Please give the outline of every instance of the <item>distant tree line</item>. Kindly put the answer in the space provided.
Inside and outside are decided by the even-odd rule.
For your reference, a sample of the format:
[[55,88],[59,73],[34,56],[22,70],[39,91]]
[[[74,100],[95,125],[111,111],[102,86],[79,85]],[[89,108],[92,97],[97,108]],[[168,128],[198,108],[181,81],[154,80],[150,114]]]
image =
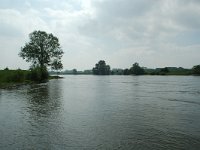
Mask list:
[[138,64],[140,63],[135,62],[130,68],[122,69],[112,69],[111,71],[109,64],[108,66],[104,60],[100,60],[95,66],[92,70],[92,73],[95,75],[200,75],[200,65],[197,65],[195,66],[191,69],[187,69],[180,67],[167,67],[161,68],[151,69],[144,67],[142,67]]
[[145,73],[145,72],[143,68],[139,66],[139,63],[135,62],[137,63],[134,63],[130,69],[115,69],[111,70],[109,64],[108,66],[104,60],[100,60],[96,65],[95,63],[95,67],[92,70],[93,74],[96,75],[116,75],[114,74],[123,75],[132,75],[130,74],[137,75],[144,75]]
[[[197,65],[190,69],[186,69],[181,67],[168,67],[152,69],[144,67],[142,67],[136,62],[129,68],[122,69],[118,68],[115,68],[111,69],[110,65],[106,64],[107,63],[103,60],[100,60],[100,61],[96,63],[94,67],[90,70],[78,71],[77,69],[67,70],[60,72],[60,74],[83,75],[87,75],[91,74],[98,75],[200,75],[200,65]],[[51,70],[50,74],[56,74],[56,72],[52,71]]]

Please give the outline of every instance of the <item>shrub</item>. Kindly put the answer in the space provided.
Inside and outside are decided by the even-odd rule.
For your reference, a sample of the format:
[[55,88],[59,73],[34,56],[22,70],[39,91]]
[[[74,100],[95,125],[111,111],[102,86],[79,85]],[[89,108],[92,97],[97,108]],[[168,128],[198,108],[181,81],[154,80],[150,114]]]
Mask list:
[[198,75],[200,75],[200,65],[197,65],[193,67],[192,70],[193,74]]
[[38,67],[31,68],[29,73],[27,74],[26,79],[28,80],[35,81],[39,81],[39,82],[47,80],[49,76],[48,72],[46,68],[47,67],[43,67],[43,68],[36,66]]
[[3,69],[5,70],[1,70],[0,73],[0,82],[22,82],[26,79],[25,78],[26,71],[20,70],[21,69],[15,70],[11,70]]
[[22,70],[19,69],[17,70],[14,72],[13,71],[13,75],[11,77],[11,82],[23,82],[25,78],[25,74],[24,73]]

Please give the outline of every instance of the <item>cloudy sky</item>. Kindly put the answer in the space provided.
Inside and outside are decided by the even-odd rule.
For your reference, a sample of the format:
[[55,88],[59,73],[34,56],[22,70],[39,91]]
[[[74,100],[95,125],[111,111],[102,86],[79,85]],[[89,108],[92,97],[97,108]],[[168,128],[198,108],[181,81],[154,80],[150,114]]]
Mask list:
[[55,0],[0,0],[0,69],[7,67],[15,69],[16,68],[28,69],[30,65],[18,56],[20,49],[29,39],[28,34],[35,30],[43,30],[49,33],[52,33],[59,38],[62,48],[65,53],[62,60],[63,60],[64,69],[71,69],[76,68],[79,70],[89,69],[93,67],[98,60],[104,60],[113,68],[129,68],[135,62],[139,62],[140,65],[152,68],[170,66],[180,66],[189,68],[200,63],[200,0]]

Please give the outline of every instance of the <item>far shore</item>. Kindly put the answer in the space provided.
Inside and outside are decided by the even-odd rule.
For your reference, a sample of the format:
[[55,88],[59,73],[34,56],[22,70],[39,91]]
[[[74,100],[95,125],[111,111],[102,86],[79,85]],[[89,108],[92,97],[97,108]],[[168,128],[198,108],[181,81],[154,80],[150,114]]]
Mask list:
[[[44,83],[49,81],[50,80],[55,79],[61,79],[65,78],[60,76],[54,75],[50,75],[49,78],[50,79],[46,81],[40,82],[27,81],[21,82],[6,82],[0,83],[0,89],[11,89],[16,88],[22,86],[34,84]],[[162,77],[167,76],[198,76],[196,75],[139,75],[142,76],[164,76]],[[139,76],[137,75],[110,75],[113,76]],[[92,75],[93,74],[76,74],[76,76],[88,75]],[[72,74],[61,74],[59,75],[64,75],[68,76],[69,75],[74,75]],[[101,75],[104,76],[111,76],[109,75]],[[95,76],[101,76],[99,75],[93,75]]]
[[50,76],[49,76],[49,80],[46,81],[40,82],[29,81],[15,82],[0,82],[0,89],[9,89],[16,88],[20,86],[28,85],[41,83],[48,82],[50,80],[55,79],[61,79],[65,77],[58,76],[52,75]]
[[[5,70],[0,70],[0,89],[10,88],[14,88],[19,86],[37,83],[47,82],[52,79],[60,79],[64,78],[63,75],[92,75],[94,74],[90,71],[92,70],[83,71],[79,71],[73,72],[74,70],[70,72],[71,71],[65,72],[49,72],[49,77],[47,76],[48,77],[44,80],[31,80],[33,79],[29,77],[30,71],[28,70],[19,70],[21,69],[13,70],[8,70],[3,69]],[[123,70],[121,69],[114,69],[110,72],[109,76],[152,76],[199,76],[197,75],[192,73],[191,69],[187,69],[181,68],[176,69],[172,68],[175,70],[170,70],[170,68],[168,72],[159,71],[161,70],[146,69],[144,74],[142,75],[127,74],[123,74]],[[106,76],[104,75],[94,75],[97,76]]]

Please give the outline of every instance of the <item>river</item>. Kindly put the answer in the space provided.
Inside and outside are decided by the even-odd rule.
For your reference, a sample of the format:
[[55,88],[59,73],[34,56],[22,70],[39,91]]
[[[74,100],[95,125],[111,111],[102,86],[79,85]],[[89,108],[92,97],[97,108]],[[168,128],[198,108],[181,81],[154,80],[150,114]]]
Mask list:
[[25,149],[44,149],[91,150],[119,149],[124,150],[159,150],[163,149],[176,150],[200,150],[200,77],[194,76],[103,76],[81,75],[67,75],[62,79],[58,79],[51,80],[47,83],[25,85],[9,89],[0,89],[0,150]]

